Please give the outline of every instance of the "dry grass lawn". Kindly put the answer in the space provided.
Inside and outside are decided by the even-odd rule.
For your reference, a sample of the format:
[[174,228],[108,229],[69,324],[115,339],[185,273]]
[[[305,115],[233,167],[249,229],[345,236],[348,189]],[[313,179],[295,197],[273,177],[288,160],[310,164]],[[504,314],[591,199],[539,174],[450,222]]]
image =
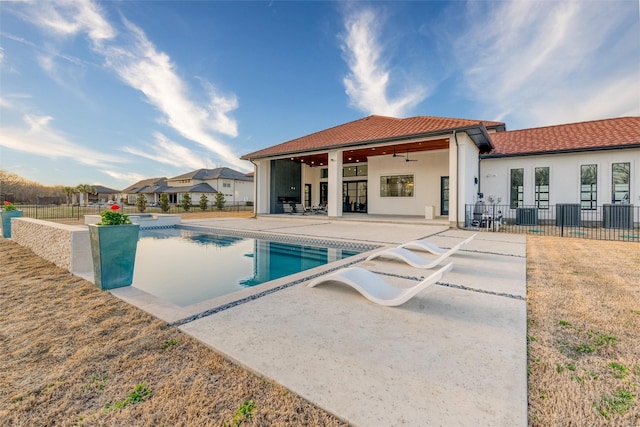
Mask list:
[[278,385],[250,373],[224,359],[209,348],[153,317],[34,255],[31,251],[5,239],[0,240],[0,426],[88,425],[159,426],[254,425],[259,426],[346,425],[339,420]]
[[528,237],[527,241],[529,408],[529,422],[531,426],[640,426],[640,244],[634,243],[600,241],[547,237]]
[[[174,425],[255,425],[260,426],[341,425],[346,424],[276,384],[245,371],[178,330],[57,267],[8,240],[0,240],[0,426],[66,425]],[[528,241],[529,424],[533,426],[640,425],[640,246],[636,243],[609,242],[529,236]]]

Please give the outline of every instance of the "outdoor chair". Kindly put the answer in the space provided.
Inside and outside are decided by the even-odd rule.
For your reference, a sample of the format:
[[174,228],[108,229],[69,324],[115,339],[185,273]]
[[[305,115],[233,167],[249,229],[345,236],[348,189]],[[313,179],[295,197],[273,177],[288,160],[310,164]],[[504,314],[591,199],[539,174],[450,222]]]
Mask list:
[[286,203],[282,204],[282,205],[284,213],[292,214],[294,213],[290,204]]
[[327,214],[327,204],[323,204],[325,205],[318,206],[315,210],[314,212],[317,214]]
[[309,213],[311,213],[310,209],[306,208],[303,204],[295,204],[295,212],[300,214],[305,215]]
[[396,247],[379,251],[369,256],[366,260],[370,260],[381,257],[395,259],[402,261],[414,267],[422,269],[430,269],[435,267],[440,264],[449,257],[455,253],[465,244],[475,236],[475,233],[471,238],[459,243],[450,249],[442,253],[436,258],[430,257],[426,259],[414,252],[403,247]]
[[309,283],[308,287],[312,288],[318,285],[333,282],[341,283],[352,287],[370,301],[377,304],[385,306],[397,306],[403,304],[420,292],[434,284],[452,269],[453,264],[449,263],[415,285],[409,288],[400,288],[391,285],[380,277],[379,275],[360,267],[352,267],[341,269],[321,277],[316,278]]
[[[447,250],[427,241],[426,239],[425,239],[411,241],[400,245],[398,247],[412,250],[416,251],[420,251],[429,252],[435,255],[441,255],[447,252]],[[471,236],[458,244],[460,248],[465,245],[471,241],[476,237],[477,233]]]

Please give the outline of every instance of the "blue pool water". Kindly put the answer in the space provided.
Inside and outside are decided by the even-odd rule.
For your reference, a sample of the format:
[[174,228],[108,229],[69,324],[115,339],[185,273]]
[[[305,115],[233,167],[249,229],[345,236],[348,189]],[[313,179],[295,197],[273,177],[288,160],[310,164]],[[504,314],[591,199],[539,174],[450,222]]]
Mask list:
[[358,254],[366,249],[345,248],[296,244],[252,238],[228,236],[177,229],[145,230],[140,232],[132,286],[180,306],[185,306],[223,295]]

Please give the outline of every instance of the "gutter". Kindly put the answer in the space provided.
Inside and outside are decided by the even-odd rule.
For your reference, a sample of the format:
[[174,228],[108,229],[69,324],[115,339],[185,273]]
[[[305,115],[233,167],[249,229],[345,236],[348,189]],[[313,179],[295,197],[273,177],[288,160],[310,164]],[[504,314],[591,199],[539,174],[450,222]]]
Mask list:
[[459,185],[459,169],[460,171],[459,162],[459,144],[456,131],[454,129],[453,133],[456,146],[456,199],[457,197],[456,204],[456,219],[455,217],[456,228],[461,229],[458,219],[459,207],[460,203],[459,192],[460,183]]

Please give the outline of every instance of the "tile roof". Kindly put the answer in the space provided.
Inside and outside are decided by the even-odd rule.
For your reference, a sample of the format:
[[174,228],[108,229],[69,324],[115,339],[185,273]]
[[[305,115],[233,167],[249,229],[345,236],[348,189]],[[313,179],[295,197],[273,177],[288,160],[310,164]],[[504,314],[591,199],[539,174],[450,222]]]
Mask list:
[[122,190],[122,193],[128,194],[135,193],[139,192],[139,190],[145,187],[150,186],[166,184],[166,180],[165,176],[160,178],[151,178],[140,181]]
[[169,180],[199,179],[197,180],[222,179],[230,179],[246,181],[254,180],[245,174],[226,167],[219,167],[221,168],[209,169],[198,169],[172,178]]
[[511,156],[526,154],[564,152],[584,151],[589,150],[615,148],[629,146],[640,146],[640,117],[624,117],[544,127],[493,133],[489,135],[495,148],[491,152],[482,156],[484,158]]
[[401,119],[383,116],[374,115],[324,130],[251,153],[240,157],[244,160],[280,155],[333,148],[355,144],[388,140],[439,133],[464,128],[482,125],[488,128],[504,128],[504,123],[498,122],[426,116],[421,116]]
[[92,186],[95,190],[96,195],[97,194],[116,194],[120,193],[120,190],[117,190],[113,189],[100,185],[92,185]]

